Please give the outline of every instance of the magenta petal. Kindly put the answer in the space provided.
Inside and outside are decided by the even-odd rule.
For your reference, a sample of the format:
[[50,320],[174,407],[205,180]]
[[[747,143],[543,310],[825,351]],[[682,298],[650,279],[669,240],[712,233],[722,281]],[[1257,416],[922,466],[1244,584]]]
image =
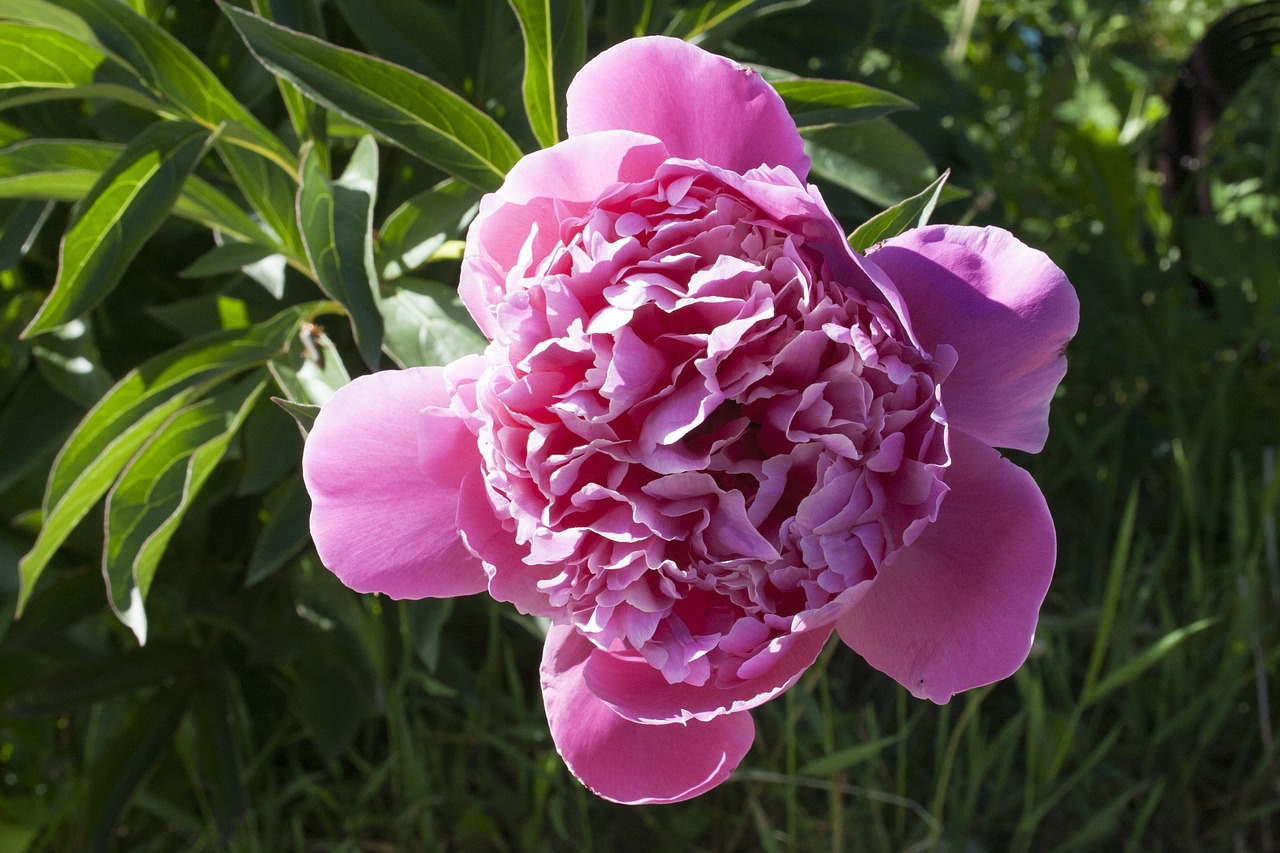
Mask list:
[[953,694],[1005,678],[1020,666],[1029,652],[1040,608],[1052,575],[1056,551],[1054,528],[1044,498],[1029,474],[975,439],[953,432],[951,444],[952,464],[945,479],[950,491],[942,503],[939,518],[882,570],[865,596],[836,625],[842,639],[876,668],[896,679],[918,697],[945,704]]
[[582,674],[594,646],[572,628],[554,625],[547,636],[541,668],[541,683],[550,730],[557,749],[572,773],[597,795],[612,801],[627,804],[669,803],[690,799],[726,780],[752,745],[755,725],[747,712],[720,717],[712,721],[650,725],[631,722],[619,716],[591,693]]
[[489,575],[488,590],[495,599],[512,603],[525,614],[548,615],[554,610],[549,606],[547,594],[537,589],[537,582],[556,576],[559,567],[525,565],[524,560],[530,549],[517,543],[514,530],[508,530],[494,513],[481,476],[478,471],[465,476],[460,491],[457,521],[467,545],[485,564]]
[[675,38],[651,37],[630,40],[606,50],[583,67],[567,90],[569,136],[614,129],[630,130],[660,138],[675,157],[705,161],[740,173],[763,166],[786,166],[803,179],[808,174],[809,162],[796,127],[777,92],[755,72]]
[[492,339],[498,330],[490,309],[499,302],[506,288],[507,272],[517,267],[522,249],[533,234],[533,258],[545,257],[558,240],[561,220],[564,216],[581,215],[614,185],[649,180],[668,155],[665,147],[653,137],[619,131],[566,140],[553,147],[530,153],[513,166],[500,189],[484,197],[478,215],[469,228],[459,288],[461,298],[483,333]]
[[719,688],[710,683],[700,686],[683,683],[671,684],[645,660],[635,657],[624,657],[598,649],[591,655],[585,670],[585,678],[592,692],[625,718],[641,722],[664,722],[714,719],[724,715],[736,716],[779,695],[794,684],[800,676],[816,659],[831,632],[831,625],[805,632],[784,635],[776,639],[763,660],[752,660],[753,671],[765,667],[752,677],[730,687]]
[[1042,252],[1030,248],[1002,229],[953,226],[935,226],[910,231],[888,241],[869,256],[889,275],[907,303],[913,329],[927,351],[945,343],[954,347],[960,359],[943,386],[943,401],[950,424],[991,445],[1036,452],[1042,449],[1048,434],[1048,412],[1051,399],[1067,368],[1063,349],[1075,333],[1079,317],[1079,300],[1063,272]]
[[487,579],[480,563],[463,545],[456,523],[459,488],[464,476],[481,464],[475,439],[459,419],[438,418],[430,445],[419,446],[419,411],[428,406],[450,405],[441,367],[425,367],[398,371],[386,371],[359,378],[338,391],[322,409],[305,443],[302,474],[312,501],[311,530],[321,561],[349,587],[360,592],[382,592],[394,598],[450,597],[484,591]]

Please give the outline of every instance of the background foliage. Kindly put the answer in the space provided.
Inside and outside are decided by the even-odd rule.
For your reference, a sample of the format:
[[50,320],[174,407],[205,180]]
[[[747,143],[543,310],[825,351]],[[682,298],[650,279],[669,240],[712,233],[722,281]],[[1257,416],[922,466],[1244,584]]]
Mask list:
[[[132,0],[0,0],[0,518],[0,850],[124,850],[1265,850],[1280,844],[1280,778],[1273,729],[1280,644],[1280,567],[1275,536],[1280,170],[1274,59],[1222,117],[1195,182],[1213,197],[1210,215],[1163,194],[1155,160],[1175,69],[1225,6],[1214,0],[1055,2],[1048,0],[719,0],[257,0],[225,4]],[[586,57],[628,36],[661,31],[765,68],[801,125],[825,196],[850,230],[909,195],[916,199],[854,234],[862,246],[911,223],[936,201],[935,221],[1004,225],[1063,264],[1081,294],[1082,321],[1045,454],[1018,458],[1042,483],[1059,526],[1060,561],[1031,660],[1010,680],[938,707],[916,701],[836,643],[786,697],[757,710],[758,744],[731,782],[688,804],[624,809],[593,798],[569,776],[550,745],[536,683],[541,627],[486,598],[402,603],[348,592],[319,565],[308,544],[299,430],[337,386],[370,369],[444,362],[483,345],[455,298],[461,236],[478,200],[519,156],[563,134],[563,88]]]

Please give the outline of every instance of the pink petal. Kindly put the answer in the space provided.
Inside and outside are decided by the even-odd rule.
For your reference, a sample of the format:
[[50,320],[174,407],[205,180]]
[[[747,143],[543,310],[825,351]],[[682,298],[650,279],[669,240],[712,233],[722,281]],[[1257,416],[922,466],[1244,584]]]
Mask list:
[[524,613],[543,616],[552,614],[547,594],[537,589],[537,582],[555,577],[559,568],[543,565],[529,566],[522,561],[529,553],[529,547],[517,543],[514,530],[508,530],[494,513],[480,471],[473,471],[465,477],[461,486],[457,522],[469,549],[485,563],[489,577],[488,590],[495,599],[512,603]]
[[1002,229],[952,226],[936,226],[909,231],[888,241],[869,258],[889,275],[907,303],[913,329],[927,351],[946,343],[955,348],[960,359],[942,389],[949,424],[991,445],[1036,452],[1043,448],[1048,432],[1049,403],[1067,368],[1063,349],[1075,333],[1079,316],[1079,300],[1064,274],[1044,253],[1030,248]]
[[876,668],[895,678],[916,696],[945,704],[953,694],[1005,678],[1020,666],[1029,652],[1040,608],[1052,575],[1056,549],[1054,528],[1044,498],[1030,475],[975,439],[953,432],[951,438],[952,464],[945,479],[950,491],[942,503],[939,518],[883,568],[866,595],[836,625],[842,639]]
[[675,158],[698,159],[741,173],[762,166],[787,166],[803,180],[810,166],[800,136],[779,95],[754,71],[677,39],[652,37],[628,40],[605,51],[584,66],[568,88],[568,130],[571,137],[602,130],[623,129],[648,134],[662,140]]
[[386,371],[358,378],[340,390],[323,407],[305,443],[302,474],[312,500],[311,533],[322,562],[349,587],[360,592],[382,592],[394,598],[450,597],[484,591],[487,582],[481,564],[463,545],[456,523],[459,485],[466,474],[481,464],[475,438],[458,419],[437,418],[432,444],[419,448],[418,415],[424,407],[450,405],[441,367],[426,367]]
[[712,683],[700,686],[683,683],[669,684],[661,673],[642,659],[616,655],[597,648],[586,664],[585,678],[590,690],[623,717],[639,722],[706,721],[725,715],[736,716],[780,694],[793,685],[817,657],[831,632],[831,625],[805,632],[785,635],[775,640],[772,647],[760,658],[750,661],[753,676],[732,687],[718,688]]
[[509,172],[501,188],[483,198],[478,215],[469,228],[459,288],[461,298],[483,332],[492,340],[498,329],[490,308],[498,303],[506,289],[507,273],[515,268],[526,241],[535,232],[533,260],[544,258],[559,241],[559,224],[564,217],[579,215],[617,183],[648,181],[668,155],[665,147],[652,137],[621,131],[616,131],[567,140],[552,147],[525,155]]
[[572,773],[597,795],[612,801],[627,804],[669,803],[685,800],[701,794],[727,779],[751,746],[755,728],[749,713],[724,716],[711,721],[654,725],[639,724],[620,717],[591,693],[582,674],[594,646],[572,628],[554,625],[547,636],[541,670],[542,691],[550,730],[557,749]]

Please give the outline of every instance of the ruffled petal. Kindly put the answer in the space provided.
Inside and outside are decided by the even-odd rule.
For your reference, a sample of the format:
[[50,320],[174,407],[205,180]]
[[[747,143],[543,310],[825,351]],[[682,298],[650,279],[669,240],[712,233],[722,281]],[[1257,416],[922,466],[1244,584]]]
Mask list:
[[1047,439],[1049,402],[1066,371],[1064,349],[1078,327],[1079,301],[1064,273],[1043,252],[1030,248],[1002,229],[953,226],[935,226],[910,231],[890,240],[869,257],[888,274],[906,301],[914,331],[927,351],[948,343],[958,352],[958,362],[942,388],[949,423],[992,446],[1038,452]]
[[581,215],[614,185],[649,180],[668,155],[666,148],[655,138],[625,131],[613,131],[567,140],[549,148],[528,154],[512,167],[500,189],[484,197],[479,212],[468,231],[459,287],[461,299],[485,335],[493,339],[499,330],[491,310],[506,291],[506,274],[517,266],[522,252],[531,249],[533,258],[546,257],[559,240],[559,224],[565,217]]
[[550,730],[557,749],[573,774],[597,795],[612,801],[627,804],[669,803],[685,800],[701,794],[727,779],[747,752],[754,740],[754,724],[748,712],[719,717],[711,721],[649,725],[632,722],[622,718],[592,694],[582,675],[594,646],[572,628],[554,625],[547,636],[541,670],[541,683]]
[[766,650],[748,663],[753,676],[731,687],[719,688],[710,683],[700,686],[683,683],[668,683],[660,671],[641,658],[621,656],[596,648],[586,664],[584,677],[591,692],[623,717],[639,722],[708,721],[725,715],[736,716],[777,696],[793,685],[818,656],[832,629],[827,625],[807,632],[784,635],[774,640]]
[[675,158],[699,159],[740,173],[763,166],[787,166],[802,179],[807,176],[810,163],[795,125],[777,92],[754,71],[677,39],[662,37],[632,39],[606,50],[582,67],[567,91],[568,131],[571,137],[602,130],[625,129],[661,138]]
[[1021,665],[1029,652],[1040,608],[1052,575],[1056,552],[1055,531],[1045,500],[1029,474],[974,438],[952,432],[952,465],[947,474],[948,492],[937,520],[913,543],[882,568],[867,594],[836,625],[842,639],[876,668],[896,679],[916,696],[945,704],[953,694],[1008,677]]
[[459,487],[465,475],[481,465],[475,439],[460,419],[437,417],[427,445],[419,446],[419,414],[424,407],[450,405],[441,367],[426,367],[382,372],[359,378],[338,391],[322,409],[306,441],[303,457],[303,477],[312,500],[311,533],[322,562],[349,587],[359,592],[382,592],[394,598],[450,597],[484,591],[487,580],[481,564],[464,546],[456,524]]
[[458,525],[468,546],[484,563],[489,576],[488,590],[495,599],[511,603],[524,613],[541,616],[549,615],[555,610],[549,606],[547,594],[537,589],[538,582],[552,577],[558,572],[557,568],[543,565],[529,566],[524,561],[530,549],[517,543],[514,530],[508,530],[495,515],[485,489],[483,478],[478,471],[467,475],[462,483],[458,508]]

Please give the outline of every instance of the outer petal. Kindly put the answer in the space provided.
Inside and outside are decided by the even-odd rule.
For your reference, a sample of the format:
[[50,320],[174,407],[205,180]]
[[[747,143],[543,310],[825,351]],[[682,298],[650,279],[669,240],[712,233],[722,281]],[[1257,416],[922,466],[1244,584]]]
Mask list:
[[914,331],[927,351],[946,343],[954,347],[960,359],[942,389],[949,423],[990,445],[1036,452],[1042,449],[1048,433],[1047,417],[1052,394],[1066,372],[1065,346],[1077,329],[1080,303],[1064,273],[1045,254],[1027,246],[1002,229],[936,225],[906,232],[872,253],[871,260],[888,274],[906,301]]
[[572,773],[597,795],[621,804],[672,803],[697,796],[727,779],[749,749],[754,738],[754,723],[746,712],[703,722],[645,725],[623,719],[591,693],[582,675],[593,645],[570,627],[554,626],[548,634],[541,669],[543,695],[551,733],[558,750]]
[[1039,611],[1052,574],[1056,551],[1054,528],[1044,499],[1030,475],[971,437],[952,433],[953,464],[946,479],[950,489],[937,520],[910,546],[899,552],[872,583],[870,591],[836,626],[842,639],[876,668],[895,678],[916,696],[945,704],[953,694],[1007,677],[1021,665],[1029,652]]
[[487,579],[480,563],[464,546],[456,525],[459,486],[466,473],[481,464],[475,439],[460,420],[439,418],[430,444],[419,447],[419,411],[428,406],[449,406],[442,368],[428,367],[399,371],[387,371],[361,377],[338,391],[322,410],[306,441],[303,457],[303,477],[312,501],[311,532],[321,559],[348,587],[360,592],[382,592],[394,598],[448,597],[484,591]]
[[648,181],[668,155],[667,149],[653,137],[622,131],[616,131],[567,140],[552,147],[525,155],[509,172],[502,187],[482,200],[479,212],[468,231],[459,290],[463,301],[484,334],[492,339],[498,330],[490,309],[505,294],[507,273],[515,268],[526,243],[534,234],[531,249],[534,262],[546,256],[559,239],[559,223],[567,216],[579,215],[617,183]]
[[787,166],[803,180],[810,166],[800,136],[779,95],[754,71],[677,39],[650,37],[628,40],[601,53],[581,69],[567,91],[568,131],[571,137],[602,130],[623,129],[648,134],[661,139],[675,157],[703,160],[740,173],[761,166]]
[[699,720],[712,720],[723,715],[740,716],[747,710],[773,698],[792,686],[817,657],[831,633],[831,625],[803,633],[786,635],[773,642],[775,646],[764,653],[773,659],[771,665],[758,675],[732,687],[718,688],[711,684],[696,686],[683,683],[669,684],[659,671],[642,659],[619,656],[596,648],[585,667],[585,679],[590,690],[622,716],[638,722],[660,722]]

